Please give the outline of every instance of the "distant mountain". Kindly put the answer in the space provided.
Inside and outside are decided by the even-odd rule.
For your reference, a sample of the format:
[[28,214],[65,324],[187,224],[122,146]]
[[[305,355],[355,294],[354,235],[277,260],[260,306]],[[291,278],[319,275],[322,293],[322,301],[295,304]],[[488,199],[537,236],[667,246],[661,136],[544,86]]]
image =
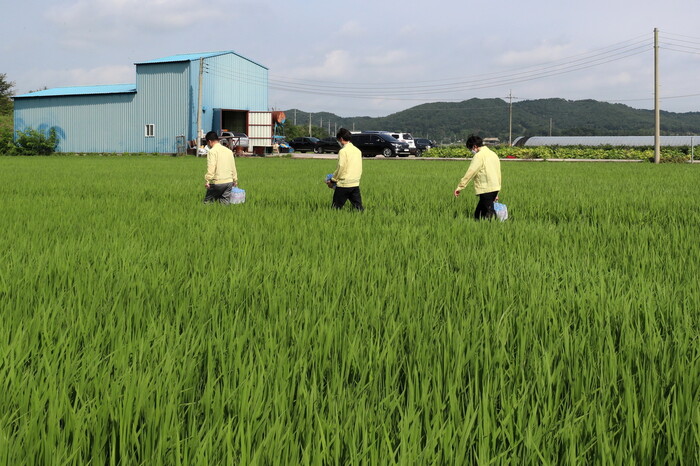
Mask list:
[[[501,99],[474,99],[459,102],[438,102],[420,105],[383,117],[340,117],[328,112],[310,113],[293,109],[285,111],[288,121],[293,122],[294,114],[298,125],[307,125],[311,115],[312,124],[328,130],[329,120],[331,134],[338,127],[359,130],[370,130],[409,131],[416,137],[426,137],[443,142],[463,140],[470,134],[477,134],[483,137],[496,137],[508,142],[509,132],[509,104]],[[613,104],[591,100],[572,101],[563,99],[541,99],[512,103],[512,138],[523,136],[550,135],[557,136],[593,135],[654,135],[654,112],[650,110],[638,110],[622,104]],[[661,111],[661,131],[663,135],[683,135],[700,134],[700,112],[678,113]]]

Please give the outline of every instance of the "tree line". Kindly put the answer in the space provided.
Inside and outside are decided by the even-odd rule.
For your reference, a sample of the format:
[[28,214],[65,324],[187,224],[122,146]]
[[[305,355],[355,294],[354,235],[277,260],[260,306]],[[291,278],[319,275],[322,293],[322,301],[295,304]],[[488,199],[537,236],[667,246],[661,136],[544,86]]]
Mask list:
[[[309,113],[294,109],[286,111],[287,116],[296,112],[298,122],[310,121],[330,121],[334,124],[358,130],[372,130],[409,131],[416,137],[425,137],[446,143],[463,140],[470,134],[478,134],[484,137],[496,137],[507,142],[510,136],[513,140],[519,136],[593,136],[654,135],[654,115],[652,110],[635,109],[622,104],[614,104],[592,100],[539,99],[513,103],[512,108],[502,99],[474,99],[458,102],[440,102],[423,104],[383,117],[342,117],[329,113]],[[661,131],[663,135],[685,135],[700,134],[700,112],[677,113],[661,111]],[[508,125],[512,109],[512,130]]]

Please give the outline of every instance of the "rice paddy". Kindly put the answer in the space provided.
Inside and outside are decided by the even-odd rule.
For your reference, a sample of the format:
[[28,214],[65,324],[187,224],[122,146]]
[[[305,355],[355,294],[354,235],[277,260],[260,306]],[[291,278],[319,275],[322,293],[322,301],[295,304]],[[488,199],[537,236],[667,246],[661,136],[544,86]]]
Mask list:
[[322,181],[335,168],[334,160],[238,159],[237,167],[247,203],[233,206],[203,205],[205,160],[162,157],[0,157],[0,464],[652,464],[700,464],[700,206],[696,198],[700,167],[686,164],[502,163],[504,185],[500,198],[510,208],[508,222],[474,222],[471,218],[476,202],[471,185],[455,200],[452,193],[468,162],[365,160],[362,186],[365,213],[330,210],[331,192]]

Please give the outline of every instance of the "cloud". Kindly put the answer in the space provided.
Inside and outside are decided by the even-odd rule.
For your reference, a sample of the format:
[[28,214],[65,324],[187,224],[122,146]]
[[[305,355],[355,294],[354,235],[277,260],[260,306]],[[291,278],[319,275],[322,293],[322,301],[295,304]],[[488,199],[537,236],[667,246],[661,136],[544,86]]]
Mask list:
[[570,45],[550,45],[545,43],[529,50],[519,51],[508,51],[500,55],[495,59],[495,63],[504,66],[536,65],[568,57],[574,53]]
[[26,92],[33,89],[39,89],[45,86],[49,88],[58,87],[66,87],[90,85],[128,84],[135,83],[135,68],[132,64],[122,66],[104,66],[92,68],[52,69],[44,69],[40,75],[34,74],[27,76],[23,81],[23,85],[27,87]]
[[165,33],[180,34],[185,30],[189,34],[205,33],[207,22],[213,18],[218,20],[220,15],[216,14],[212,15],[212,11],[234,11],[235,9],[221,0],[216,0],[213,4],[204,0],[79,0],[71,2],[56,3],[45,12],[44,17],[48,22],[57,25],[63,33],[61,40],[66,46],[85,49],[95,48],[105,44],[121,43],[133,37],[147,35],[161,35]]
[[338,79],[348,75],[354,69],[352,55],[347,50],[336,49],[326,53],[322,61],[314,65],[300,67],[294,70],[290,70],[284,75],[298,79],[308,79],[318,81],[326,79]]
[[411,58],[408,52],[404,50],[390,50],[379,54],[363,56],[363,62],[368,65],[376,67],[384,67],[388,65],[397,65],[407,64]]
[[366,29],[359,23],[355,21],[349,21],[342,24],[338,31],[339,35],[353,38],[356,37],[361,37],[366,33]]
[[285,69],[284,76],[296,79],[305,79],[317,81],[328,80],[347,83],[356,82],[371,82],[377,77],[384,77],[384,81],[400,81],[416,72],[418,65],[408,52],[403,50],[396,50],[382,51],[376,54],[364,53],[354,53],[345,49],[335,49],[325,53],[320,61],[309,66],[299,66]]
[[412,24],[409,24],[404,26],[399,30],[399,34],[402,36],[413,37],[417,36],[421,31],[416,25]]

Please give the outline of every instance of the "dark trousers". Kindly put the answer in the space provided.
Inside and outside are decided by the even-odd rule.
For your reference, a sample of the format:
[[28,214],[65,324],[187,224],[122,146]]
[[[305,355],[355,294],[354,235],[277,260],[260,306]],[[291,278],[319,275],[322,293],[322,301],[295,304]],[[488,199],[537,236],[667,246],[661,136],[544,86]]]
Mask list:
[[361,211],[364,210],[362,203],[361,195],[359,187],[335,187],[333,196],[332,207],[336,209],[341,209],[345,204],[347,200],[349,200],[353,208]]
[[474,217],[476,220],[485,219],[490,219],[495,217],[496,213],[494,207],[494,202],[498,194],[498,190],[494,192],[479,194],[479,201],[477,205],[474,213]]
[[210,184],[210,187],[207,189],[203,203],[207,204],[206,203],[217,201],[222,204],[230,204],[230,196],[233,185],[232,181],[228,183],[216,184]]

